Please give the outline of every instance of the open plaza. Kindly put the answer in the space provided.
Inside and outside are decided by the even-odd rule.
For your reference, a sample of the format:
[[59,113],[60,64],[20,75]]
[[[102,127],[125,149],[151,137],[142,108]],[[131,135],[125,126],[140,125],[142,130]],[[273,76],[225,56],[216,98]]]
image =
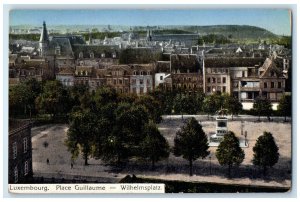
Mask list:
[[[121,168],[116,167],[105,163],[98,159],[90,158],[88,166],[84,166],[84,160],[80,155],[73,163],[71,160],[71,155],[65,144],[68,129],[68,125],[64,124],[60,124],[46,125],[32,128],[32,146],[33,176],[38,179],[39,177],[72,180],[83,180],[89,182],[103,182],[114,183],[118,182],[127,175],[135,175],[139,177],[146,178],[166,180],[175,180],[193,182],[219,182],[217,183],[248,185],[284,187],[291,187],[291,171],[292,167],[291,156],[292,143],[291,122],[283,122],[283,118],[273,118],[270,122],[264,117],[259,123],[256,117],[242,115],[231,120],[228,116],[228,130],[233,131],[242,142],[246,142],[246,146],[242,148],[245,153],[245,158],[242,164],[237,168],[232,168],[232,179],[227,179],[227,167],[220,166],[215,155],[217,147],[209,147],[210,155],[204,159],[197,159],[194,163],[194,176],[188,176],[189,165],[187,161],[181,157],[176,157],[171,153],[168,159],[160,161],[156,164],[155,170],[151,170],[151,162],[142,162],[138,159],[131,159]],[[257,139],[264,131],[271,132],[279,149],[280,158],[277,164],[272,168],[268,169],[267,177],[263,177],[260,169],[252,165],[253,152],[252,149],[255,144]],[[171,149],[174,145],[174,140],[176,133],[190,116],[175,116],[163,116],[163,120],[158,126],[159,130],[167,140]],[[216,122],[214,117],[209,118],[205,115],[198,115],[194,116],[202,126],[205,133],[209,135],[215,131],[216,127]]]

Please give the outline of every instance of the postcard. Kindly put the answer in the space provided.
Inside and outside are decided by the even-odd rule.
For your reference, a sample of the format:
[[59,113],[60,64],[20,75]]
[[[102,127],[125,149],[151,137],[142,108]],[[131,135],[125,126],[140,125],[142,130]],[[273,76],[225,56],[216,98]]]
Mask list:
[[9,13],[9,104],[8,189],[11,194],[88,193],[98,194],[109,193],[258,193],[288,192],[292,189],[292,68],[292,11],[287,9],[245,9],[150,9],[12,9]]

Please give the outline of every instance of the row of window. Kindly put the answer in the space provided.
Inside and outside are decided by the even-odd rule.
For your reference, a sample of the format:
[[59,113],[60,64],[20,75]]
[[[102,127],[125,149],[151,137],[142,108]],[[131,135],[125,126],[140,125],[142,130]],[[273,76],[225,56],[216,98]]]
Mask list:
[[199,77],[182,77],[180,78],[176,78],[178,79],[174,78],[174,81],[180,82],[182,81],[186,82],[185,81],[191,82],[194,81],[198,81],[203,80]]
[[[17,183],[19,179],[19,173],[17,165],[14,169],[14,182]],[[28,175],[29,171],[29,162],[27,161],[25,161],[24,166],[24,176]]]
[[207,83],[226,83],[226,77],[216,77],[218,78],[212,77],[208,77],[207,79]]
[[[140,85],[144,84],[144,79],[131,79],[131,84],[140,84]],[[146,79],[146,84],[149,85],[151,84],[151,80],[150,79]]]
[[[18,148],[17,147],[17,142],[14,142],[12,147],[13,151],[13,159],[16,159],[17,157]],[[23,153],[26,153],[28,150],[28,141],[26,136],[24,139],[23,137]]]
[[282,82],[277,82],[277,84],[276,86],[276,82],[269,82],[271,83],[267,82],[264,82],[264,88],[269,88],[267,87],[274,88],[282,88]]
[[211,86],[207,86],[207,93],[213,93],[217,92],[224,93],[226,92],[226,86],[217,86],[215,87]]
[[228,73],[228,71],[229,73],[228,68],[207,68],[206,71],[208,73]]
[[144,72],[145,71],[141,71],[137,72],[139,71],[135,71],[134,70],[133,75],[151,75],[151,72],[150,71]]

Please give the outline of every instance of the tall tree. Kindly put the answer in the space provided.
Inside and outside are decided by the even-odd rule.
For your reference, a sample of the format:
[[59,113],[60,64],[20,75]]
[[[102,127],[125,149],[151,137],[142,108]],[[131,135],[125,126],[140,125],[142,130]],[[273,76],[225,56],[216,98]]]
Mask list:
[[238,98],[231,96],[227,94],[225,94],[224,97],[224,108],[228,110],[228,112],[232,114],[232,118],[233,120],[233,115],[237,115],[238,114],[242,111],[243,107],[241,103],[239,102]]
[[271,167],[275,165],[278,161],[279,158],[278,147],[271,133],[268,132],[264,132],[257,140],[255,145],[253,148],[254,155],[253,156],[253,161],[252,159],[253,164],[259,166],[263,168],[263,172],[264,176],[266,175],[267,167]]
[[161,104],[160,102],[156,100],[150,95],[143,95],[136,99],[136,104],[141,105],[145,107],[149,113],[149,118],[155,122],[156,123],[160,123],[161,119],[162,119],[161,116],[162,115]]
[[75,111],[71,114],[70,122],[71,121],[69,129],[67,133],[67,137],[66,144],[68,148],[68,149],[71,153],[73,158],[77,158],[80,152],[81,152],[83,157],[85,161],[85,165],[88,165],[88,159],[92,151],[92,145],[94,144],[95,136],[99,131],[97,124],[96,117],[93,113],[88,110],[83,110],[79,109],[81,110]]
[[260,117],[263,116],[267,116],[269,120],[272,113],[272,105],[270,101],[270,100],[264,97],[257,97],[253,105],[253,109],[255,113],[259,116],[259,119],[258,119],[260,122]]
[[283,96],[282,96],[279,102],[278,109],[279,113],[283,116],[285,117],[285,122],[287,116],[291,116],[292,110],[292,100],[290,95],[285,95]]
[[222,107],[224,103],[223,102],[223,97],[219,94],[216,93],[206,96],[203,102],[203,111],[207,113],[209,118],[209,115],[211,115],[215,114],[217,110],[218,110]]
[[208,146],[208,141],[207,137],[202,128],[202,127],[195,118],[192,118],[188,120],[187,124],[181,127],[181,128],[176,134],[174,141],[175,146],[174,144],[173,152],[175,156],[183,156],[183,158],[189,161],[190,171],[190,176],[192,176],[193,172],[193,161],[194,161],[200,157],[203,159],[204,158],[209,155]]
[[44,84],[43,89],[43,91],[40,96],[37,97],[36,101],[36,105],[39,110],[49,114],[53,117],[60,113],[68,113],[71,109],[71,107],[68,92],[62,85],[59,81],[55,80],[53,81],[48,81]]
[[147,159],[150,159],[152,163],[152,169],[154,169],[155,163],[156,162],[162,159],[167,158],[168,158],[169,154],[169,146],[165,138],[162,136],[157,127],[153,122],[151,122],[145,126],[145,131],[144,129],[145,137],[143,141],[142,141],[140,146],[141,156]]
[[238,139],[233,132],[229,131],[228,133],[224,135],[224,137],[223,141],[221,141],[216,151],[216,156],[220,165],[227,165],[228,167],[228,176],[231,177],[231,169],[233,165],[240,165],[243,161],[245,156],[244,151],[240,148]]

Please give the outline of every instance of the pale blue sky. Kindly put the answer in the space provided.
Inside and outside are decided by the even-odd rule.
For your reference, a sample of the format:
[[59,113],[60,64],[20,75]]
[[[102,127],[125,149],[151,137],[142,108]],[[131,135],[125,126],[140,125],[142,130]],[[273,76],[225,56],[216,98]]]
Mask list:
[[280,9],[214,9],[180,10],[136,10],[128,10],[122,9],[124,10],[12,10],[10,13],[10,25],[18,25],[27,24],[41,26],[44,19],[48,25],[74,25],[78,24],[83,25],[132,25],[130,26],[140,25],[145,26],[150,25],[232,25],[252,25],[264,28],[276,34],[283,35],[291,35],[290,18],[288,10]]

